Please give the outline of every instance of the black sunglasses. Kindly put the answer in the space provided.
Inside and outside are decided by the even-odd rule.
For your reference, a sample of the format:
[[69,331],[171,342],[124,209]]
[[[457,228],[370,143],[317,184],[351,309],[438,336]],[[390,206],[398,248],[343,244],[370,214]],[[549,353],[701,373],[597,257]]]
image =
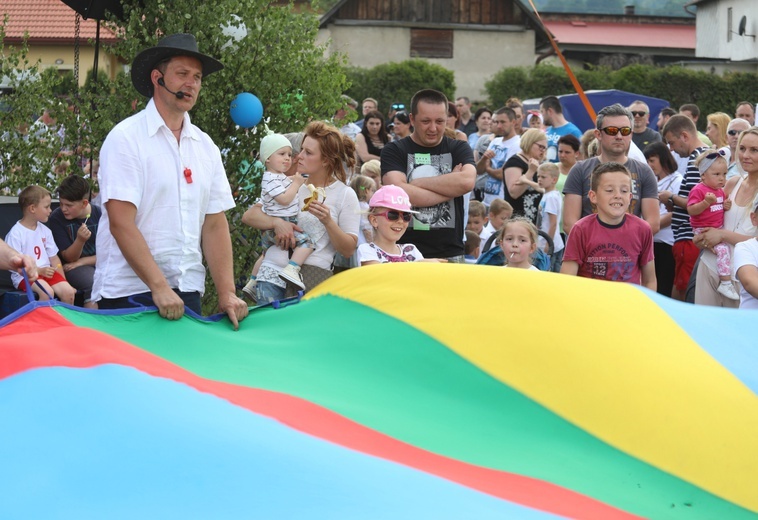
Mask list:
[[643,111],[631,111],[632,116],[643,117],[647,114],[647,112]]
[[728,130],[728,135],[732,136],[739,135],[742,131],[731,129],[733,130]]
[[706,155],[705,159],[715,159],[719,157],[725,157],[726,152],[723,150],[719,150],[710,153]]
[[606,134],[610,136],[616,136],[620,132],[622,136],[629,136],[632,132],[632,128],[627,126],[625,127],[616,127],[611,126],[599,129]]
[[401,216],[404,222],[410,222],[412,217],[410,213],[401,212],[396,210],[391,210],[381,213],[375,213],[376,216],[384,216],[390,221],[397,221]]

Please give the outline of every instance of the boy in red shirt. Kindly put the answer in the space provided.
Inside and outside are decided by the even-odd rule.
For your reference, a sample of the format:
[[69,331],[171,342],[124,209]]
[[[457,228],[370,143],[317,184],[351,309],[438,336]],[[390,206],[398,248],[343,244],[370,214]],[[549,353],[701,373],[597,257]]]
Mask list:
[[589,197],[597,212],[580,219],[571,229],[566,246],[561,273],[591,278],[640,284],[654,291],[657,287],[653,257],[653,234],[648,222],[627,212],[632,198],[631,175],[624,165],[614,162],[599,164],[592,173]]

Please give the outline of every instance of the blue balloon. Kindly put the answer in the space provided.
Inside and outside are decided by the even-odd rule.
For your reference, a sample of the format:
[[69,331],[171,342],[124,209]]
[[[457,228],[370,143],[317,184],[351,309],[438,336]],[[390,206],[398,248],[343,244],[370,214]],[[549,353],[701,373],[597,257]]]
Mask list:
[[256,126],[261,120],[263,116],[263,106],[260,100],[254,95],[248,92],[244,92],[237,95],[232,101],[230,107],[230,114],[234,122],[241,127],[248,128]]

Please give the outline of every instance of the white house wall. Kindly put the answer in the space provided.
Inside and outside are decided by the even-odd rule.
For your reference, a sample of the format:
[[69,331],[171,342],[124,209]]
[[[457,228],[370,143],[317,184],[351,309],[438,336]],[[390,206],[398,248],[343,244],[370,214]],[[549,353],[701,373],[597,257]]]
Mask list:
[[[741,17],[745,16],[747,20],[746,33],[752,35],[758,34],[758,13],[756,0],[717,0],[698,4],[697,8],[696,31],[696,56],[704,58],[717,58],[735,61],[752,60],[758,58],[758,40],[748,36],[741,36],[737,34]],[[732,11],[731,20],[731,29],[729,25],[729,7]]]
[[[438,64],[454,72],[457,91],[455,96],[468,96],[474,101],[487,99],[483,84],[497,72],[505,67],[534,65],[535,61],[535,31],[489,30],[473,30],[455,29],[453,40],[453,59],[428,59],[429,62]],[[319,41],[323,43],[330,42],[329,52],[344,52],[348,57],[349,63],[354,66],[370,68],[383,63],[398,62],[410,59],[410,29],[401,27],[331,25],[319,31]]]

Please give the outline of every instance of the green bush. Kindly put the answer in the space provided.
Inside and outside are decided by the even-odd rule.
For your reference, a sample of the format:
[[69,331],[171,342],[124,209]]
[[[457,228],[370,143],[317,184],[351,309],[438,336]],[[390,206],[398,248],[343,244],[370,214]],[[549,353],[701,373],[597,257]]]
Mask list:
[[430,63],[421,59],[414,59],[396,63],[382,64],[370,69],[360,68],[349,68],[347,74],[351,85],[346,94],[360,102],[369,96],[378,100],[380,112],[386,113],[393,103],[404,103],[409,110],[411,97],[419,90],[426,88],[436,89],[447,95],[449,99],[454,99],[456,87],[453,72],[439,65]]
[[[667,100],[674,109],[686,103],[696,103],[703,115],[699,121],[699,128],[704,129],[707,123],[705,115],[720,111],[733,115],[737,102],[745,100],[755,102],[758,89],[758,73],[727,73],[722,76],[677,66],[665,67],[635,64],[613,71],[603,68],[574,71],[583,90],[604,89],[616,89],[659,98]],[[575,92],[564,69],[553,65],[542,64],[532,67],[513,67],[501,69],[484,85],[493,107],[501,106],[506,99],[514,95],[522,99],[539,98],[549,95],[569,94]]]

